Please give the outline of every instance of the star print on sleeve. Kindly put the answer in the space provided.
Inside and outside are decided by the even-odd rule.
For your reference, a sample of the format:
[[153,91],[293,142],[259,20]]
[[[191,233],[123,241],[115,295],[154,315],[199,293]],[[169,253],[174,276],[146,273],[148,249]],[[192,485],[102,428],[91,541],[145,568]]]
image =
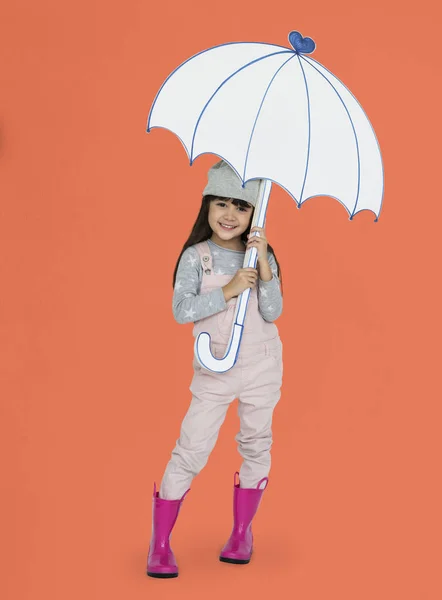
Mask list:
[[193,247],[189,247],[184,251],[179,263],[176,275],[176,280],[173,294],[172,305],[173,314],[176,321],[181,324],[198,322],[202,319],[218,313],[226,309],[227,306],[221,286],[201,294],[201,285],[203,274],[203,268],[197,250]]
[[259,287],[259,290],[262,297],[266,298],[268,294],[267,290],[265,288],[261,287]]
[[280,282],[278,278],[278,271],[276,262],[273,254],[269,252],[268,255],[268,259],[271,271],[273,275],[272,279],[266,282],[261,280],[259,283],[259,288],[258,305],[260,313],[264,320],[271,322],[275,321],[282,313],[282,296],[280,288]]
[[192,309],[188,309],[190,310],[185,311],[184,317],[187,318],[193,319],[196,314],[196,312]]

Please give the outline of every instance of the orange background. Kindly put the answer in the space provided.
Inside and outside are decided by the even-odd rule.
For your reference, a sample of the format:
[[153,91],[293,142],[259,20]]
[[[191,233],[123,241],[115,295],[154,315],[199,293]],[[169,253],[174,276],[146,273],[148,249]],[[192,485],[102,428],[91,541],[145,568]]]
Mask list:
[[[440,349],[441,318],[440,85],[439,9],[435,0],[410,3],[387,1],[243,2],[107,2],[96,0],[69,2],[18,0],[2,9],[0,226],[1,410],[1,560],[0,596],[6,600],[191,598],[292,597],[303,600],[441,599],[441,420]],[[351,223],[343,206],[328,197],[311,200],[299,212],[289,196],[274,186],[266,230],[283,268],[285,309],[277,323],[285,347],[283,396],[275,412],[273,462],[270,484],[255,522],[256,554],[247,568],[218,563],[218,552],[231,530],[232,475],[240,463],[233,438],[237,431],[236,409],[232,407],[210,462],[193,484],[172,539],[182,574],[174,581],[151,580],[144,574],[150,531],[152,485],[161,478],[190,399],[192,327],[175,324],[171,310],[173,266],[197,213],[211,155],[202,157],[190,168],[179,140],[164,130],[144,131],[150,106],[165,77],[184,60],[207,47],[230,41],[260,41],[284,45],[293,28],[316,39],[315,58],[336,74],[360,100],[380,140],[386,174],[384,206],[378,224],[370,212],[359,213]]]

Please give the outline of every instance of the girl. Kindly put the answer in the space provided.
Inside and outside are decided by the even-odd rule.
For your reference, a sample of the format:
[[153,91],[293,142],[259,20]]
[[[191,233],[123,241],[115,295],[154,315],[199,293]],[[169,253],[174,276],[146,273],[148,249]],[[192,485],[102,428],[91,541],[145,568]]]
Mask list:
[[[226,162],[220,161],[210,169],[199,215],[178,259],[174,274],[173,313],[179,323],[194,322],[193,334],[196,338],[202,331],[210,333],[212,354],[219,358],[224,356],[231,332],[237,297],[247,288],[251,289],[237,362],[228,372],[218,373],[206,370],[194,359],[194,374],[191,385],[192,401],[181,426],[181,433],[165,471],[159,492],[154,484],[153,507],[153,527],[148,559],[147,574],[152,577],[177,577],[178,570],[169,540],[182,503],[193,479],[205,466],[214,447],[228,408],[236,397],[239,402],[240,431],[236,438],[243,461],[239,472],[234,475],[234,521],[232,533],[220,554],[220,561],[239,564],[249,563],[252,552],[251,524],[268,481],[272,435],[271,427],[273,411],[280,398],[283,367],[281,342],[275,322],[282,312],[281,278],[279,265],[263,229],[250,226],[257,201],[259,180],[249,181],[243,189],[238,177]],[[258,255],[258,269],[242,268],[245,251],[256,246]],[[255,230],[259,236],[252,235]]]

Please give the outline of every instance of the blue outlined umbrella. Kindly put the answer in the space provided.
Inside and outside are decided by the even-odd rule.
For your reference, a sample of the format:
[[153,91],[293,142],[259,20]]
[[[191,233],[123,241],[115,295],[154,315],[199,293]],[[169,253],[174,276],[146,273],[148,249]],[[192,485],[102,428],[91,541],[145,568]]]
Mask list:
[[[273,182],[282,187],[297,203],[298,208],[308,200],[317,196],[332,196],[346,208],[350,219],[363,210],[373,211],[378,221],[383,199],[383,167],[379,146],[373,128],[359,103],[345,85],[323,66],[309,56],[315,49],[314,41],[293,30],[288,37],[292,48],[262,43],[228,43],[205,50],[183,63],[164,82],[155,99],[149,115],[147,131],[160,127],[169,130],[178,136],[192,164],[198,156],[208,153],[215,154],[231,165],[244,185],[250,179],[263,179],[252,225],[264,226],[268,200]],[[210,351],[210,336],[201,332],[195,343],[195,353],[201,365],[212,371],[225,372],[235,364],[239,349],[250,290],[246,290],[238,298],[232,332],[225,357],[217,360]],[[256,267],[257,252],[254,248],[246,253],[244,267]]]

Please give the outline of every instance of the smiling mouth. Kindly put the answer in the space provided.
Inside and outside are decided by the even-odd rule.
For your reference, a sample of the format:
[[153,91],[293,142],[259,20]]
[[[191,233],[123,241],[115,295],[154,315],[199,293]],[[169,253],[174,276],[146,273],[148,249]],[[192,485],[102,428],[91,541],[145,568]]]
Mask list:
[[232,230],[236,228],[238,226],[232,226],[226,225],[222,223],[219,223],[219,224],[223,229],[228,230]]

